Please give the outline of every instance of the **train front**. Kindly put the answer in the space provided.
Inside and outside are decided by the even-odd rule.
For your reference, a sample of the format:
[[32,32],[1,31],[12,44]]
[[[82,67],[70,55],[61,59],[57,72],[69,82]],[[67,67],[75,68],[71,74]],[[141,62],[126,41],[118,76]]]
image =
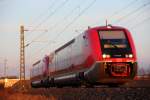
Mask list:
[[[98,80],[98,82],[103,83],[116,83],[118,84],[128,82],[129,80],[133,80],[135,76],[137,73],[137,63],[135,47],[130,33],[127,29],[120,27],[110,26],[108,26],[104,27],[97,28],[93,31],[92,29],[92,31],[98,34],[99,44],[101,46],[96,46],[100,48],[96,49],[101,52],[98,54],[97,53],[97,52],[94,48],[95,55],[98,55],[100,56],[96,59],[98,59],[92,70],[95,74],[96,72],[95,76],[92,72],[87,75],[87,78],[91,78],[88,76],[92,76],[96,78],[95,79],[93,78],[90,79],[92,83],[92,81]],[[93,45],[95,45],[96,43]]]

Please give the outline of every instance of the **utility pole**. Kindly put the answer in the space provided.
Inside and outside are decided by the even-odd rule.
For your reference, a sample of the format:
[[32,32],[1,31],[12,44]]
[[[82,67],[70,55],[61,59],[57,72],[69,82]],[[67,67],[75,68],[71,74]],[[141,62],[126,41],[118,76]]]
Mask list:
[[7,66],[7,59],[4,59],[4,77],[7,78],[7,72],[6,74]]
[[24,84],[25,80],[25,47],[29,46],[33,41],[34,42],[33,40],[32,42],[27,44],[25,45],[24,41],[25,43],[24,39],[25,40],[24,36],[24,32],[27,31],[31,31],[29,30],[24,29],[24,27],[22,24],[20,27],[20,81],[21,85],[20,83],[21,89],[25,90],[26,89],[25,86],[25,82]]
[[24,43],[24,26],[20,26],[20,80],[25,80],[25,56]]
[[25,30],[23,25],[21,26],[20,27],[20,81],[21,89],[25,90],[23,89],[25,89],[25,83],[24,85],[25,79],[25,49],[24,36],[24,31],[28,31],[26,30]]

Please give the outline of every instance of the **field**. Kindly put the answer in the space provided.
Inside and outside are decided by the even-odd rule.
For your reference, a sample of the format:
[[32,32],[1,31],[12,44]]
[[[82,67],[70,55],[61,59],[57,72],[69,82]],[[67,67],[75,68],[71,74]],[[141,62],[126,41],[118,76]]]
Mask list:
[[[76,88],[67,87],[61,88],[54,88],[44,89],[42,88],[36,89],[28,87],[26,91],[24,91],[24,92],[18,89],[13,87],[14,88],[1,89],[0,92],[0,100],[150,100],[150,86],[149,81],[137,81],[139,82],[134,82],[126,84],[126,86],[118,87],[108,87],[104,86],[92,88],[84,88],[86,87]],[[138,84],[142,84],[141,86]],[[144,84],[146,85],[143,85]]]

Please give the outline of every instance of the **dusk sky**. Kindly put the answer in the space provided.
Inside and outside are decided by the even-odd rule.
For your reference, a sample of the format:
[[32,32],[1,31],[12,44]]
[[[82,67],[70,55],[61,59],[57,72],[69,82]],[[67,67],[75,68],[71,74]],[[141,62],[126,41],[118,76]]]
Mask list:
[[82,32],[87,29],[88,26],[92,27],[97,26],[101,26],[105,25],[105,20],[107,19],[109,24],[121,26],[127,28],[132,34],[135,44],[138,58],[139,68],[144,68],[146,73],[148,72],[147,69],[150,69],[150,36],[150,0],[0,0],[0,76],[4,76],[4,59],[7,58],[7,75],[19,75],[19,52],[20,46],[19,48],[20,42],[19,38],[20,34],[19,31],[20,25],[24,25],[26,30],[28,30],[25,34],[25,44],[32,43],[27,47],[25,48],[26,52],[26,76],[29,76],[30,71],[29,70],[34,62],[40,59],[47,54],[53,51],[60,46],[78,35]]

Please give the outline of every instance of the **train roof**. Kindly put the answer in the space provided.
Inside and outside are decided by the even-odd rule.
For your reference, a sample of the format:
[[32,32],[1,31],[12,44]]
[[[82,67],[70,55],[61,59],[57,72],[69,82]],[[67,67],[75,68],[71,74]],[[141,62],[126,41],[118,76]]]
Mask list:
[[41,60],[39,60],[32,65],[33,66],[34,66],[38,64],[38,62],[39,64]]
[[76,40],[74,39],[72,39],[72,40],[68,42],[62,46],[55,50],[55,54],[56,53],[61,50],[67,46],[71,44]]
[[[103,30],[108,29],[126,29],[126,28],[118,26],[115,26],[109,25],[107,26],[97,26],[92,28],[88,27],[88,28],[89,29],[84,31],[96,30],[105,29]],[[54,52],[57,53],[58,52],[67,46],[71,44],[76,40],[74,39],[71,40],[60,47],[55,50]]]
[[87,29],[89,30],[86,31],[92,30],[96,30],[105,29],[103,30],[108,29],[126,29],[126,28],[119,26],[115,26],[110,25],[106,26],[98,26],[91,28],[93,27]]

